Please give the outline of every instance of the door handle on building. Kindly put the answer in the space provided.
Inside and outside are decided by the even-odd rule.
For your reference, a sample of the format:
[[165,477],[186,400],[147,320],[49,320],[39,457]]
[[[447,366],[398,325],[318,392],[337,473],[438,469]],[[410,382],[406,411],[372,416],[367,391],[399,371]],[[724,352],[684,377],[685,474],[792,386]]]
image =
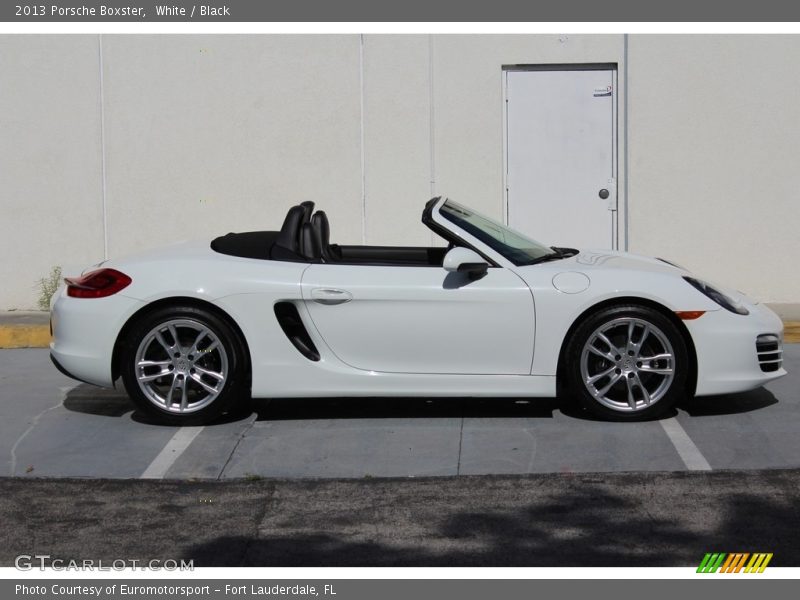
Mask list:
[[599,190],[598,197],[607,202],[609,211],[613,211],[617,210],[617,186],[615,178],[609,178],[605,187]]

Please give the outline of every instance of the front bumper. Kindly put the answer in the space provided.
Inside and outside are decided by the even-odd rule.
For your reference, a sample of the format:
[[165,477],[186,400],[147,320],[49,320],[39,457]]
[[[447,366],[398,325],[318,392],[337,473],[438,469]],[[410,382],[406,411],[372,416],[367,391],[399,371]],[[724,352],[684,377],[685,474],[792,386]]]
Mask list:
[[783,366],[771,371],[762,370],[756,345],[758,335],[774,334],[783,342],[783,323],[777,315],[764,305],[749,305],[750,315],[738,315],[723,309],[707,313],[697,320],[685,322],[693,339],[697,356],[698,372],[696,392],[697,396],[742,392],[756,388],[787,374]]

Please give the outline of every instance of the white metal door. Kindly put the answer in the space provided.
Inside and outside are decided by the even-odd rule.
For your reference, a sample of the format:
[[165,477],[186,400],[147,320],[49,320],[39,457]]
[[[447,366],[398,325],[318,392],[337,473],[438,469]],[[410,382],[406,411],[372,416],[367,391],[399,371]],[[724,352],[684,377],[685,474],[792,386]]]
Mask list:
[[459,374],[530,374],[534,336],[534,307],[529,287],[516,275],[506,268],[490,268],[485,277],[472,281],[465,273],[449,273],[440,267],[343,265],[336,264],[313,264],[302,275],[302,295],[314,325],[333,353],[346,364],[359,369],[384,372]]
[[612,69],[590,69],[586,70],[506,70],[507,214],[509,226],[550,245],[583,248],[616,248],[616,242],[616,71]]

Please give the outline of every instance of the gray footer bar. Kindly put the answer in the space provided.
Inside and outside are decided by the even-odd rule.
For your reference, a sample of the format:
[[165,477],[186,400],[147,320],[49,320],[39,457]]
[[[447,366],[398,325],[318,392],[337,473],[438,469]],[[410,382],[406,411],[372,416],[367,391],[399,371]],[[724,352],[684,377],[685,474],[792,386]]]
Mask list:
[[[211,600],[254,598],[299,599],[326,598],[330,600],[419,600],[449,598],[464,600],[515,598],[594,598],[609,593],[640,594],[650,600],[673,599],[697,586],[698,582],[715,576],[698,574],[696,579],[637,580],[587,579],[576,580],[508,579],[497,580],[425,579],[398,579],[264,580],[163,580],[127,580],[77,579],[26,581],[4,580],[0,586],[0,598],[57,598],[63,600],[74,600],[86,598],[149,600],[187,598],[199,598]],[[717,576],[714,594],[725,594],[726,598],[751,597],[757,584],[759,597],[774,591],[776,597],[794,583],[790,580],[762,579],[754,583],[758,576],[726,578]]]

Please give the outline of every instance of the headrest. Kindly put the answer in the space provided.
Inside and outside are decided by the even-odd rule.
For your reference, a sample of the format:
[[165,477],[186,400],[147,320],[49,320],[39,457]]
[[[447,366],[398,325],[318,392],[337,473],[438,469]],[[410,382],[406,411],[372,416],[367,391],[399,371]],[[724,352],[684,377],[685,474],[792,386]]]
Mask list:
[[300,227],[301,227],[305,213],[305,208],[301,206],[294,206],[289,210],[279,233],[275,241],[275,244],[296,253],[299,248]]
[[313,211],[315,205],[313,201],[305,201],[300,203],[300,205],[305,210],[304,214],[303,223],[310,223],[311,221]]
[[325,212],[320,210],[315,213],[312,218],[312,225],[320,240],[323,247],[329,243],[330,235],[329,221],[328,220]]

